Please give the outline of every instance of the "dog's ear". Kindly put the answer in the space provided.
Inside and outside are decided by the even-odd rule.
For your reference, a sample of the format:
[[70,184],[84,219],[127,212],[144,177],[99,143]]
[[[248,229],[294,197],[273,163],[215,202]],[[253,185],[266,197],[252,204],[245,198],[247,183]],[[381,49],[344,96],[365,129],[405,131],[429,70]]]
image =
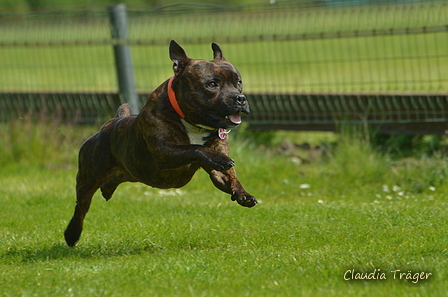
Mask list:
[[225,60],[224,56],[223,55],[222,51],[219,45],[215,43],[212,43],[212,48],[214,55],[214,60]]
[[170,55],[171,60],[174,62],[173,67],[174,72],[176,75],[181,72],[183,68],[183,64],[190,60],[190,59],[183,48],[175,41],[171,40],[169,49]]

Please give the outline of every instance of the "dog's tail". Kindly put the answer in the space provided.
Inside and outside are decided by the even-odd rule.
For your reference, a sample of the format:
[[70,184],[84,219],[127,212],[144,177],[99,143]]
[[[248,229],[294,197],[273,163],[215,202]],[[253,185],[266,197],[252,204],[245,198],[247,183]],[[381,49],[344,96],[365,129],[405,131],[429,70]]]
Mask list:
[[116,113],[116,117],[123,117],[132,115],[132,111],[128,104],[127,103],[123,103],[118,109]]

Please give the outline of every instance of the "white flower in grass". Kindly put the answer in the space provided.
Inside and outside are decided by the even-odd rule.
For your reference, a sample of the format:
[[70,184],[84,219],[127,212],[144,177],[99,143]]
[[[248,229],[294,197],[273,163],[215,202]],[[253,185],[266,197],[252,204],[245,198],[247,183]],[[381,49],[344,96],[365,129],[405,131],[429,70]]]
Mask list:
[[394,185],[393,187],[393,191],[396,192],[402,191],[401,190],[401,189],[398,185]]
[[431,191],[435,191],[437,189],[433,186],[431,186],[427,188]]
[[309,189],[311,186],[308,184],[302,184],[298,187],[300,187],[300,189]]
[[293,157],[292,159],[291,157],[291,162],[297,165],[301,165],[303,163],[302,159],[301,159],[297,157]]
[[385,192],[387,192],[388,194],[389,190],[389,189],[387,185],[383,185],[382,187],[382,191]]

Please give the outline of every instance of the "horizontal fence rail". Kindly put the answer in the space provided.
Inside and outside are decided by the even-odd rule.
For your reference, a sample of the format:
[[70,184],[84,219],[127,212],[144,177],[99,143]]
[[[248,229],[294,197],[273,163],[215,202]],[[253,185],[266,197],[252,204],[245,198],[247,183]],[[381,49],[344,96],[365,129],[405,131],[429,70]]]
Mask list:
[[[303,40],[341,38],[364,37],[368,37],[388,35],[421,34],[444,32],[448,32],[448,24],[437,26],[428,27],[406,28],[372,29],[359,31],[349,31],[327,32],[313,33],[291,34],[275,34],[271,35],[263,34],[255,36],[249,36],[235,37],[231,36],[223,37],[218,36],[213,39],[217,41],[236,43],[260,41],[278,41]],[[0,46],[21,47],[35,47],[68,46],[109,45],[166,45],[170,40],[166,39],[160,40],[136,39],[131,40],[125,39],[115,38],[111,40],[109,39],[98,40],[100,39],[88,40],[56,40],[50,41],[40,40],[30,41],[22,40],[0,41]],[[210,41],[210,37],[201,37],[197,38],[184,38],[182,41],[189,44],[194,43],[202,44]]]
[[[363,125],[368,124],[382,133],[421,134],[446,134],[448,127],[448,96],[444,95],[392,94],[300,94],[277,94],[273,95],[263,94],[247,94],[251,109],[251,113],[245,118],[251,127],[255,129],[272,130],[276,129],[291,130],[337,131],[341,125]],[[73,124],[101,124],[114,116],[117,108],[122,100],[118,94],[112,93],[69,93],[21,93],[8,94],[0,93],[0,109],[10,109],[12,114],[18,114],[28,118],[55,119],[61,122]],[[146,100],[146,94],[139,94],[139,101],[142,106]],[[12,118],[0,113],[0,121],[6,121]]]
[[270,95],[262,94],[254,95],[249,96],[252,108],[255,112],[249,118],[250,124],[260,129],[309,130],[321,130],[336,131],[340,125],[358,125],[367,124],[378,129],[381,133],[402,133],[407,135],[411,130],[413,134],[445,134],[448,130],[448,96],[444,95],[392,94],[306,94]]
[[212,59],[211,42],[218,42],[223,49],[225,57],[240,70],[252,112],[247,118],[252,128],[267,129],[335,130],[341,123],[374,125],[386,133],[430,133],[443,134],[448,128],[448,3],[444,1],[415,1],[408,3],[389,1],[369,1],[325,1],[318,5],[305,1],[286,1],[273,5],[245,6],[175,5],[149,10],[127,10],[128,35],[124,38],[112,36],[110,18],[107,11],[73,11],[33,14],[0,14],[0,121],[27,116],[52,118],[71,123],[99,123],[114,115],[117,108],[125,99],[120,83],[114,48],[125,46],[131,49],[137,101],[141,107],[150,92],[172,75],[171,64],[168,54],[168,44],[171,39],[177,40],[193,58]]

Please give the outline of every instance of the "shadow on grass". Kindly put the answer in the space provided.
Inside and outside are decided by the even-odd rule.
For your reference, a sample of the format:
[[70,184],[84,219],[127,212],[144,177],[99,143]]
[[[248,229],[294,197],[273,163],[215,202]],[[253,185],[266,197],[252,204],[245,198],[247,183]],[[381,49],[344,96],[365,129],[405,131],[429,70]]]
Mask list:
[[148,241],[141,242],[130,242],[126,243],[122,242],[114,242],[101,245],[78,246],[73,248],[68,247],[65,243],[56,243],[51,246],[40,248],[36,248],[35,246],[10,248],[5,252],[0,255],[2,262],[10,264],[17,263],[27,263],[40,262],[64,259],[85,259],[106,258],[126,256],[142,254],[154,253],[164,250],[160,246]]

